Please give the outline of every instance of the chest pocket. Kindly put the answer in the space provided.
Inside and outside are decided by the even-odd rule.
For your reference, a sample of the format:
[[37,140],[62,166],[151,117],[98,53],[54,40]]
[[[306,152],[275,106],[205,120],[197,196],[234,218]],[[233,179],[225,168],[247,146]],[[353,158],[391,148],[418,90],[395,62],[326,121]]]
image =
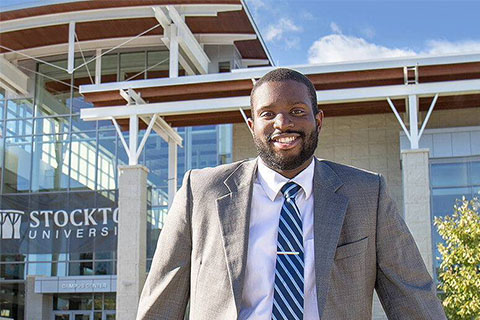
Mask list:
[[357,255],[362,253],[367,250],[368,242],[368,236],[357,241],[341,245],[337,247],[335,255],[335,260],[338,260]]

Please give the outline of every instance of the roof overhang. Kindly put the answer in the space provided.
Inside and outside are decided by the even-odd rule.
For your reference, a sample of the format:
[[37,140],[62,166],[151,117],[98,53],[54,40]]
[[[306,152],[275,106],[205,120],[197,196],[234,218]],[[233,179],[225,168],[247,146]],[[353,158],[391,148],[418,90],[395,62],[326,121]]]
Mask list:
[[[374,61],[303,66],[290,67],[307,75],[316,87],[319,104],[327,116],[353,115],[392,112],[386,98],[393,99],[399,111],[405,111],[405,99],[410,95],[417,95],[419,99],[419,107],[421,111],[428,110],[432,97],[439,94],[436,109],[446,109],[476,107],[480,106],[480,53],[467,55],[394,59]],[[98,116],[112,112],[119,116],[127,110],[118,90],[134,89],[148,103],[135,106],[135,112],[146,113],[159,113],[169,123],[174,126],[195,125],[244,121],[237,108],[249,108],[249,95],[253,85],[251,79],[258,79],[273,68],[253,68],[222,74],[212,74],[150,80],[143,80],[80,86],[80,92],[98,108],[87,110],[81,116],[86,119],[93,114]],[[411,77],[417,77],[417,82],[413,84],[405,84]],[[415,74],[411,76],[410,71],[414,66]]]
[[[234,44],[239,52],[242,59],[249,61],[255,60],[266,61],[266,65],[273,65],[272,60],[255,25],[244,3],[239,0],[123,0],[121,1],[77,1],[40,6],[0,12],[0,51],[9,60],[16,60],[27,59],[31,56],[41,56],[59,54],[58,49],[68,45],[69,23],[74,22],[79,46],[84,48],[88,43],[91,47],[96,40],[99,45],[103,41],[111,41],[115,39],[133,37],[158,24],[152,7],[161,6],[174,6],[179,15],[193,35],[202,45],[215,44]],[[164,36],[164,31],[161,26],[143,35],[147,37]],[[150,45],[163,45],[163,42],[150,42]],[[103,48],[104,44],[91,49]],[[47,50],[54,47],[58,50]]]

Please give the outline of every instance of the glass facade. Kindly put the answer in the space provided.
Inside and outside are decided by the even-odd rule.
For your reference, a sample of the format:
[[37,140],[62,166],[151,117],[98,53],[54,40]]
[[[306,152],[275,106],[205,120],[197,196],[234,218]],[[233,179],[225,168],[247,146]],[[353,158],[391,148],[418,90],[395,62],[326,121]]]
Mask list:
[[[88,276],[116,274],[116,231],[118,166],[128,164],[128,158],[118,135],[111,121],[86,122],[80,119],[80,109],[94,107],[78,93],[79,85],[91,83],[95,74],[94,63],[82,67],[71,75],[50,65],[38,63],[34,92],[29,96],[18,99],[9,99],[4,90],[0,89],[0,200],[0,318],[23,319],[24,311],[26,279],[28,275],[45,276]],[[138,160],[148,168],[147,239],[148,243],[147,266],[151,261],[167,210],[168,194],[168,144],[152,131]],[[232,162],[232,125],[220,125],[177,128],[183,139],[183,148],[178,148],[178,181],[179,187],[186,170]],[[123,81],[168,76],[168,51],[144,51],[109,54],[102,57],[102,82]],[[54,319],[82,319],[86,311],[96,319],[114,319],[115,294],[59,294],[54,297]],[[68,62],[64,59],[48,62],[65,68]],[[78,66],[85,62],[80,56],[74,63]],[[139,141],[146,132],[140,131]],[[128,132],[124,132],[124,137],[128,142]],[[87,62],[92,56],[85,55]]]
[[443,241],[433,224],[433,217],[442,217],[453,214],[453,208],[457,200],[461,200],[464,195],[468,199],[475,197],[480,197],[480,157],[464,157],[460,158],[430,159],[431,198],[432,204],[431,208],[432,216],[432,225],[433,235],[432,235],[434,263],[434,271],[437,275],[441,260],[441,256],[438,251],[437,244]]

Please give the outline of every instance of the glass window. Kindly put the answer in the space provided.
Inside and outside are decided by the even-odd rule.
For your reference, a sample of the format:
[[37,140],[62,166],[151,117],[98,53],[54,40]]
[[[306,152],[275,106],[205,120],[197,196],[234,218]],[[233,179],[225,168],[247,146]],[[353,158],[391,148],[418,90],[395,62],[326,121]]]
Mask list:
[[9,262],[11,263],[1,263],[0,266],[0,279],[11,280],[21,280],[25,279],[25,264],[23,263],[15,263]]
[[33,132],[33,119],[19,119],[17,120],[8,120],[6,123],[6,137],[17,136],[22,136],[31,135]]
[[467,184],[468,177],[467,174],[467,163],[463,163],[442,163],[436,164],[431,166],[432,174],[431,172],[432,180],[432,187],[442,187],[463,186]]
[[169,76],[169,51],[152,51],[147,53],[147,79],[158,78],[163,78]]
[[32,118],[33,116],[33,104],[32,99],[10,99],[12,100],[7,100],[7,116],[6,114],[7,119],[28,118]]
[[69,153],[67,135],[44,135],[35,137],[33,148],[32,189],[33,192],[63,190],[67,189],[68,185]]
[[113,269],[112,267],[114,262],[112,261],[95,261],[94,270],[94,274],[97,275],[109,275],[113,274]]
[[58,116],[54,117],[40,118],[35,120],[35,126],[34,133],[35,135],[48,134],[59,134],[68,133],[69,129],[70,116]]
[[95,176],[96,156],[96,139],[94,136],[84,133],[80,133],[76,134],[72,134],[70,161],[70,189],[86,190],[88,189],[95,190]]
[[[37,108],[36,111],[36,116],[40,117],[52,115],[70,114],[70,109],[67,103],[71,96],[71,87],[72,75],[64,70],[54,67],[55,66],[40,63],[38,66],[38,71],[39,73],[36,78],[36,92],[35,96]],[[67,68],[67,59],[49,62],[61,68]]]
[[[75,114],[79,114],[81,109],[88,108],[92,108],[93,104],[85,100],[83,96],[82,96],[77,92],[75,92],[73,98],[68,100],[67,105],[72,109],[72,113]],[[96,126],[96,121],[86,121],[79,119],[79,121],[85,122],[84,126],[88,126],[87,128],[89,127]],[[77,129],[79,126],[72,126],[72,129]],[[82,124],[80,124],[80,128],[82,127]],[[76,123],[79,124],[78,120]],[[96,129],[95,127],[92,129]]]
[[3,192],[7,193],[26,192],[30,190],[31,155],[32,151],[32,142],[30,137],[21,138],[17,137],[15,138],[5,138],[5,162],[4,181]]
[[[453,214],[455,202],[465,196],[468,200],[477,195],[480,188],[480,184],[478,179],[480,176],[480,161],[473,158],[450,158],[452,159],[431,160],[430,168],[432,191],[431,195],[432,199],[432,219],[435,217],[442,217]],[[443,241],[441,237],[438,233],[435,226],[432,226],[432,237],[434,256],[434,270],[437,275],[441,263],[440,256],[437,245]]]
[[98,157],[97,162],[97,190],[109,190],[116,189],[116,164],[117,142],[116,131],[107,131],[103,132],[99,132]]
[[118,63],[119,55],[117,54],[108,54],[102,56],[102,60],[101,67],[102,71],[101,82],[104,83],[113,82],[117,82]]
[[120,53],[120,77],[119,81],[125,81],[145,79],[146,77],[146,61],[145,52],[135,52],[131,53]]
[[97,125],[96,121],[85,121],[81,119],[79,115],[74,115],[73,117],[72,115],[71,131],[74,132],[80,132],[95,131],[97,127]]
[[28,275],[34,275],[51,276],[52,274],[52,263],[42,262],[40,263],[28,263]]
[[23,282],[21,283],[2,283],[0,287],[0,318],[5,319],[24,319],[25,299],[25,286]]
[[[0,92],[0,120],[3,120],[4,118],[5,106],[5,102],[4,98],[1,94]],[[0,89],[1,91],[1,87]]]
[[116,297],[115,293],[105,293],[104,296],[104,310],[115,310],[116,304]]
[[70,262],[69,265],[68,275],[71,276],[93,275],[93,264],[92,260],[87,262]]

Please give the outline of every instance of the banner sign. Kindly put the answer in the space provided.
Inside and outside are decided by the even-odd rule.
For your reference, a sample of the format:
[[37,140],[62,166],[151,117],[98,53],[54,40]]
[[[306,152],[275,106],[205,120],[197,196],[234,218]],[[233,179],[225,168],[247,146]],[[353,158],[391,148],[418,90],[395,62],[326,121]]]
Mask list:
[[80,193],[68,193],[49,195],[47,199],[40,199],[40,195],[2,197],[2,206],[0,210],[0,253],[51,253],[111,251],[116,249],[116,242],[118,218],[118,208],[113,200],[92,192]]

